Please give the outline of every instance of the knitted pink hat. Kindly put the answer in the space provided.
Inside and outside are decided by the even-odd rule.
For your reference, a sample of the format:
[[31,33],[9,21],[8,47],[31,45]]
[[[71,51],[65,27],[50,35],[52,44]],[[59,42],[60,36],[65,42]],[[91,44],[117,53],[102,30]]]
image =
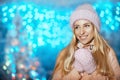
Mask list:
[[100,25],[100,21],[98,16],[96,12],[93,8],[92,5],[88,4],[84,4],[80,6],[71,14],[70,20],[70,24],[73,29],[74,26],[73,25],[76,20],[83,19],[89,20],[91,22],[96,26],[98,31],[99,31]]

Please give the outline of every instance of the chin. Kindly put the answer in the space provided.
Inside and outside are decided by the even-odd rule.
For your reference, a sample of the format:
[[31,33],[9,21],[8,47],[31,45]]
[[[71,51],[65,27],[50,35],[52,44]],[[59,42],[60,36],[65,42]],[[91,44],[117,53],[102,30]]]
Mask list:
[[81,43],[85,45],[90,43],[88,42],[90,41],[80,41]]
[[87,40],[89,39],[84,40],[80,40],[81,43],[85,45],[91,43],[94,38],[91,39]]
[[85,45],[86,44],[88,43],[86,42],[80,42]]

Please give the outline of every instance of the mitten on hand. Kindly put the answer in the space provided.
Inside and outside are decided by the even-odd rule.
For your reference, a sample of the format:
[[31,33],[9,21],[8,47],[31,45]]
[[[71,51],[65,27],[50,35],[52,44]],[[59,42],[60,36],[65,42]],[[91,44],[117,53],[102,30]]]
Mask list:
[[96,67],[94,59],[91,52],[87,49],[83,48],[79,48],[81,49],[76,50],[74,55],[75,59],[75,60],[73,65],[76,69],[77,70],[81,72],[85,71],[86,72],[89,74],[95,71]]

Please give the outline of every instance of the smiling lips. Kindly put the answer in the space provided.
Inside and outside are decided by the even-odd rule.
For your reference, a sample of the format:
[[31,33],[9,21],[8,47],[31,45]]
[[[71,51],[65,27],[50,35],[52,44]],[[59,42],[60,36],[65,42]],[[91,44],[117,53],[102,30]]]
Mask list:
[[81,40],[85,40],[87,37],[87,35],[83,36],[79,36],[79,37]]

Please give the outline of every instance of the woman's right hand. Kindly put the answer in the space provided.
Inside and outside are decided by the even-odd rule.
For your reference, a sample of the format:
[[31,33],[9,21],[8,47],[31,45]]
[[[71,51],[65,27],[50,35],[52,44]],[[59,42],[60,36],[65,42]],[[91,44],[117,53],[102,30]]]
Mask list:
[[58,71],[53,75],[52,80],[62,80],[61,71],[60,69],[59,71]]
[[96,71],[91,74],[88,74],[84,72],[82,76],[82,79],[80,80],[117,80],[113,78],[114,79],[108,79],[108,76],[104,76],[100,74],[99,75]]
[[62,80],[80,80],[81,76],[76,69],[72,69],[72,71],[71,71],[66,75],[64,76]]

